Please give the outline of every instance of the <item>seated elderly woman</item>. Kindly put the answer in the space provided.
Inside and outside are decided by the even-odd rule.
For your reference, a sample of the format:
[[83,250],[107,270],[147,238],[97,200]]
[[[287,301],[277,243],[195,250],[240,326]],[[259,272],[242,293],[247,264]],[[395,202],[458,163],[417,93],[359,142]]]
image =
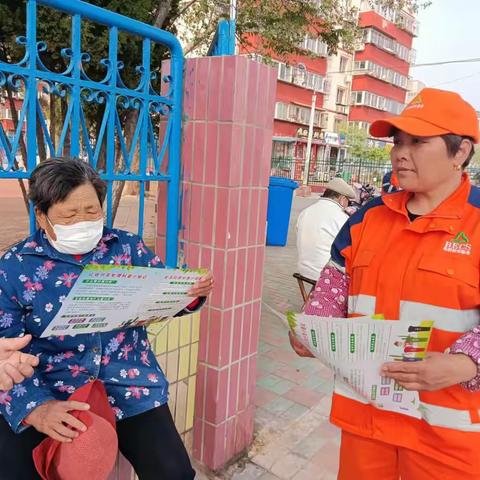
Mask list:
[[[54,158],[41,163],[32,173],[29,185],[29,195],[34,206],[39,229],[30,237],[11,248],[0,260],[0,336],[10,338],[28,334],[32,336],[30,353],[39,357],[39,366],[32,376],[0,395],[0,479],[5,480],[31,480],[39,478],[32,460],[32,450],[47,436],[62,442],[71,442],[87,428],[70,413],[74,410],[87,410],[89,405],[66,400],[77,388],[96,379],[103,382],[111,405],[116,415],[119,449],[131,463],[141,480],[157,479],[176,480],[194,478],[195,474],[167,406],[168,383],[150,347],[145,327],[130,328],[111,332],[60,337],[39,338],[55,315],[86,264],[115,264],[162,268],[162,263],[135,234],[104,227],[102,206],[105,196],[106,186],[97,173],[86,163],[76,159]],[[193,311],[211,291],[213,279],[209,271],[189,292],[195,299],[183,313]]]

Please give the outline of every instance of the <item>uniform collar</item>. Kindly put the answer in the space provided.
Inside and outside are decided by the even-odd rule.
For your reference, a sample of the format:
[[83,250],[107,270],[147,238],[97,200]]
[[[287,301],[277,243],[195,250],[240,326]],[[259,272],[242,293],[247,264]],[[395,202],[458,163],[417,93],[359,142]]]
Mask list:
[[[35,255],[46,256],[52,258],[58,258],[69,261],[74,261],[73,255],[64,254],[56,250],[50,243],[47,238],[45,231],[42,229],[37,229],[34,234],[27,238],[19,252],[20,255],[30,254]],[[87,255],[94,253],[103,245],[119,239],[118,235],[111,228],[104,226],[103,235],[95,249]]]
[[[446,199],[431,212],[429,214],[423,215],[410,225],[412,230],[440,230],[448,232],[452,232],[456,230],[457,225],[462,219],[471,189],[470,181],[467,174],[464,173],[459,187]],[[412,195],[412,192],[401,191],[392,194],[384,195],[383,200],[386,207],[408,218],[408,212],[406,206]]]

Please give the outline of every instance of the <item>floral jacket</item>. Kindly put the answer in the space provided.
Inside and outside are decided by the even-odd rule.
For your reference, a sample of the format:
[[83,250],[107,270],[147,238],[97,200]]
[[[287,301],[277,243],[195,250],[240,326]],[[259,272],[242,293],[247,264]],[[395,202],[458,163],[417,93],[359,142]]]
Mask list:
[[0,412],[16,433],[26,428],[21,422],[32,410],[45,402],[53,399],[64,400],[81,385],[99,378],[105,385],[110,402],[118,420],[138,414],[166,403],[168,398],[168,383],[151,349],[145,327],[117,330],[112,332],[60,337],[38,338],[54,317],[86,264],[109,264],[143,266],[162,268],[161,260],[146,247],[141,238],[131,233],[105,227],[103,236],[95,250],[81,257],[59,253],[51,246],[42,230],[13,247],[0,260],[0,337],[16,337],[25,332],[33,335],[29,350],[40,358],[40,364],[32,377],[17,385],[8,392],[0,392]]

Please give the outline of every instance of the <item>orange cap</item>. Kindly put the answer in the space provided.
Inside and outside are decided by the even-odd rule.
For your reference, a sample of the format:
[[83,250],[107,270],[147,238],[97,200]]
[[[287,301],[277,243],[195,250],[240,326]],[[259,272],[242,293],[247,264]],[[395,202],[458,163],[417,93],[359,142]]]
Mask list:
[[421,136],[435,136],[449,134],[454,134],[472,138],[476,144],[480,141],[479,123],[475,109],[458,94],[454,92],[431,88],[424,88],[417,95],[404,109],[399,116],[375,121],[371,124],[369,131],[372,136],[379,137],[393,136],[393,127],[412,135]]

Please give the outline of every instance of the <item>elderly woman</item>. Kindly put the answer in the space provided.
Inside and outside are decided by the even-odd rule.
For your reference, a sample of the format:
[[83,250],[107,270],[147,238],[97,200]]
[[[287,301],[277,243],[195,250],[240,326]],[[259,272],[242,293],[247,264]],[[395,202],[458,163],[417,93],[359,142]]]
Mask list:
[[[0,396],[0,478],[6,480],[30,480],[39,478],[32,461],[32,449],[48,436],[61,442],[71,442],[87,428],[70,413],[75,410],[87,410],[88,404],[65,401],[77,388],[96,379],[103,382],[116,417],[120,450],[131,463],[141,480],[157,479],[176,480],[194,478],[195,474],[167,406],[168,383],[150,347],[145,327],[103,333],[61,337],[39,338],[58,310],[86,264],[115,264],[162,268],[162,263],[135,234],[104,227],[102,206],[106,190],[105,184],[89,165],[77,159],[54,158],[41,163],[31,174],[29,196],[34,205],[39,229],[30,237],[10,249],[0,261],[0,336],[12,338],[26,333],[32,336],[30,353],[39,357],[40,363],[32,377],[14,386],[11,391]],[[211,291],[213,280],[209,272],[191,290],[192,297],[197,297],[187,311],[195,309]]]
[[[370,134],[380,137],[393,136],[394,145],[391,151],[392,165],[402,191],[386,195],[371,202],[349,219],[333,244],[331,261],[320,275],[315,292],[305,310],[309,314],[340,316],[383,314],[386,319],[415,320],[433,320],[435,324],[427,358],[423,361],[384,364],[382,373],[407,390],[418,390],[420,395],[419,416],[414,417],[375,408],[341,382],[336,382],[330,420],[342,429],[339,480],[360,480],[378,478],[383,480],[480,479],[480,381],[478,366],[480,358],[480,273],[480,190],[472,186],[464,170],[473,155],[473,144],[480,140],[476,111],[458,95],[452,92],[426,88],[419,93],[399,116],[374,122],[370,128]],[[292,344],[299,355],[309,355],[293,337]]]

